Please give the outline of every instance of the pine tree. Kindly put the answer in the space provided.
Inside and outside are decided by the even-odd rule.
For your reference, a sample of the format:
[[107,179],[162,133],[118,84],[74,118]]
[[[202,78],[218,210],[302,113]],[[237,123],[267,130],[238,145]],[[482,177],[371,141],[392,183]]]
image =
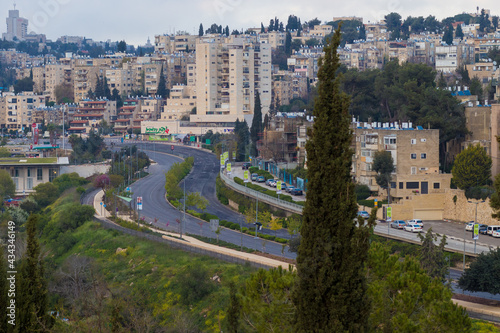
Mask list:
[[96,84],[94,94],[96,98],[99,98],[104,96],[104,89],[103,82],[100,77],[96,74]]
[[109,101],[111,98],[111,92],[108,84],[107,79],[105,76],[103,79],[104,96],[102,97],[106,97]]
[[449,25],[445,31],[443,35],[443,36],[442,40],[448,44],[448,45],[452,45],[453,41],[453,28],[451,24],[449,24]]
[[166,84],[164,74],[163,65],[161,68],[158,85],[156,95],[160,96],[164,99],[168,97],[168,92],[166,88]]
[[262,131],[262,114],[260,96],[258,91],[256,91],[255,95],[254,112],[252,124],[250,131],[250,134],[252,142],[251,152],[251,156],[257,157],[258,153],[257,146],[257,142],[259,139],[259,135]]
[[22,259],[18,274],[17,287],[18,295],[17,302],[18,308],[16,320],[16,325],[18,332],[25,332],[44,331],[50,325],[50,318],[47,313],[48,309],[47,298],[47,286],[44,277],[44,270],[43,263],[40,258],[40,248],[37,237],[37,229],[38,215],[31,215],[26,223],[27,243],[26,253]]
[[227,311],[227,331],[233,333],[237,333],[239,330],[239,318],[241,307],[239,300],[236,293],[237,291],[235,283],[232,280],[229,284],[230,292],[230,301],[229,308]]
[[199,31],[199,37],[202,37],[204,34],[203,26],[200,22]]
[[235,124],[235,129],[234,131],[237,136],[237,161],[245,161],[246,159],[246,154],[247,148],[249,141],[249,130],[248,125],[246,121],[240,122],[238,118]]
[[455,37],[458,38],[463,39],[464,35],[461,25],[459,24],[456,29],[455,33]]
[[346,94],[339,91],[340,79],[336,73],[340,66],[339,59],[336,51],[341,41],[340,25],[323,50],[325,54],[320,60],[318,95],[313,113],[316,118],[313,128],[309,133],[309,140],[306,144],[308,173],[308,196],[303,213],[303,222],[301,230],[302,240],[298,251],[297,264],[298,281],[293,297],[297,309],[295,332],[363,332],[367,330],[370,305],[366,295],[367,290],[364,272],[364,267],[369,247],[369,234],[373,221],[357,226],[356,222],[357,206],[354,186],[350,173],[353,152],[350,148],[352,140],[352,133],[350,129],[349,98]]
[[291,56],[292,52],[292,40],[291,33],[289,32],[286,33],[285,46],[285,54],[289,57]]
[[224,33],[227,38],[230,34],[230,31],[228,26],[226,26],[224,30]]
[[261,33],[265,33],[265,28],[262,22],[261,23]]

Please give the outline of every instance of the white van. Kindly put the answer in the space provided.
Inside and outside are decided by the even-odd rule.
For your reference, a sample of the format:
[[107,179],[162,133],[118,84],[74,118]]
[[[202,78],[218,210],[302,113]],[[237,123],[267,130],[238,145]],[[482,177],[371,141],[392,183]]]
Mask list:
[[487,234],[491,236],[494,230],[495,231],[500,231],[500,226],[498,225],[494,225],[492,226],[488,226],[487,229]]

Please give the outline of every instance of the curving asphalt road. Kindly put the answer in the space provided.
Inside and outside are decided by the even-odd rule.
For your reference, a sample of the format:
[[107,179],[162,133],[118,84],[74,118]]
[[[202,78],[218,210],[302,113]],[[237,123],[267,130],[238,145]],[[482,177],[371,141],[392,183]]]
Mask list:
[[[171,145],[136,142],[139,149],[147,152],[150,157],[157,162],[149,167],[149,176],[132,184],[131,189],[134,198],[139,196],[143,197],[143,209],[140,213],[141,217],[145,217],[146,221],[151,222],[157,226],[179,233],[179,224],[176,220],[182,220],[183,214],[165,201],[165,173],[169,170],[173,163],[180,162],[182,158],[194,156],[194,165],[192,171],[185,179],[186,193],[193,192],[200,192],[209,202],[206,211],[217,216],[222,220],[226,220],[236,223],[240,223],[252,229],[252,224],[247,225],[244,216],[233,211],[220,203],[216,197],[215,188],[215,179],[219,171],[219,160],[212,154],[202,150],[175,145],[172,152]],[[260,239],[228,229],[224,229],[219,236],[221,240],[246,247],[270,253],[276,255],[283,255],[288,258],[296,258],[296,254],[289,252],[287,247],[282,254],[283,248],[281,244]],[[183,233],[215,237],[215,233],[211,232],[208,224],[186,214],[186,221],[183,227]],[[277,236],[285,238],[291,237],[285,230],[279,230]],[[264,229],[265,233],[274,235],[274,231]],[[182,189],[185,184],[181,182],[180,186]]]

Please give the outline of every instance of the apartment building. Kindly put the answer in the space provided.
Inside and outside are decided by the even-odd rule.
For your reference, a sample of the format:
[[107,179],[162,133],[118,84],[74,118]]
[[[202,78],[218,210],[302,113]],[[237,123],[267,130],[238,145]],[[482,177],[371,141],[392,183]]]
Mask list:
[[388,33],[386,25],[381,23],[367,23],[369,24],[365,24],[366,38],[367,41],[380,40],[389,39],[389,33]]
[[257,44],[241,42],[237,44],[215,43],[198,43],[196,51],[196,82],[197,104],[197,115],[191,115],[191,122],[234,122],[238,119],[242,120],[246,117],[248,123],[253,116],[255,92],[259,91],[263,114],[268,114],[271,101],[271,45],[266,43]]
[[308,36],[311,38],[314,38],[319,40],[323,40],[325,37],[333,32],[333,26],[329,25],[315,25],[313,29],[309,30]]
[[476,62],[481,61],[488,61],[488,52],[493,49],[500,49],[500,38],[488,38],[484,37],[486,38],[475,38],[474,41],[474,46],[475,58]]
[[457,68],[463,64],[472,63],[474,54],[473,46],[465,44],[458,44],[460,45],[442,46],[436,46],[436,56],[435,67],[438,72],[451,73],[455,72]]
[[132,128],[134,124],[134,119],[136,119],[136,115],[139,114],[141,106],[139,99],[129,99],[124,102],[124,104],[119,110],[116,116],[116,119],[110,121],[113,126],[115,131],[121,133],[126,133],[128,129]]
[[68,133],[85,133],[87,134],[91,131],[95,130],[99,127],[103,120],[109,123],[116,118],[117,109],[116,105],[116,101],[106,101],[108,100],[99,101],[81,100],[79,105],[69,122],[70,126],[67,130]]
[[284,47],[285,45],[286,37],[286,33],[277,31],[273,31],[265,33],[260,33],[258,36],[260,42],[270,44],[272,49],[276,49],[280,47]]
[[133,70],[129,69],[116,68],[106,69],[105,74],[109,88],[111,92],[115,89],[117,89],[120,95],[124,95],[126,96],[130,94],[132,90],[136,89],[135,85],[136,81],[136,76]]
[[389,151],[393,157],[395,170],[392,176],[391,187],[391,195],[396,202],[400,200],[407,199],[413,195],[421,195],[433,193],[441,193],[450,188],[451,174],[441,174],[439,168],[439,130],[425,130],[420,127],[412,128],[412,123],[403,123],[401,128],[398,124],[385,124],[377,123],[367,124],[353,123],[354,136],[353,141],[354,154],[352,168],[353,177],[357,183],[367,185],[372,192],[382,192],[375,180],[376,172],[372,169],[374,156],[377,151]]
[[485,86],[489,84],[492,80],[500,78],[500,71],[497,66],[494,65],[493,62],[475,62],[477,63],[465,65],[467,70],[470,78],[478,78],[481,83]]
[[36,95],[31,92],[24,92],[24,93],[16,95],[12,93],[5,93],[0,96],[0,121],[1,127],[10,130],[21,131],[27,127],[30,127],[32,123],[32,109],[45,106],[47,96]]
[[272,81],[273,85],[272,94],[273,106],[275,109],[279,106],[284,105],[289,105],[290,101],[294,99],[307,97],[308,91],[308,84],[307,86],[308,79],[305,77],[290,71],[280,71],[276,74],[273,74],[273,79]]
[[161,120],[180,120],[184,116],[189,116],[191,112],[196,106],[196,92],[194,86],[175,86],[171,89],[170,93],[170,97],[166,100],[166,104],[163,108],[161,115]]

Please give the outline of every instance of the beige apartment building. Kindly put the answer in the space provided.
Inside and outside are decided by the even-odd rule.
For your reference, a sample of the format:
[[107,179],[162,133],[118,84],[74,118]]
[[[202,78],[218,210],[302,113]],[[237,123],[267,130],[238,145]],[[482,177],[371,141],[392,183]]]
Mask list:
[[355,152],[353,157],[352,172],[356,183],[367,185],[371,191],[386,195],[386,191],[379,188],[375,180],[376,172],[372,170],[374,156],[377,151],[389,151],[394,159],[395,171],[392,176],[391,187],[391,194],[395,202],[408,199],[413,195],[419,195],[443,193],[450,188],[451,174],[441,174],[439,168],[439,130],[411,129],[411,123],[403,123],[401,129],[398,124],[382,124],[378,123],[366,124],[362,126],[355,126],[353,143]]
[[255,94],[259,90],[263,115],[268,114],[271,101],[272,84],[271,79],[271,45],[267,43],[255,44],[251,43],[247,44],[241,40],[238,44],[214,43],[198,43],[196,51],[196,82],[197,104],[197,115],[191,115],[191,122],[234,122],[238,119],[242,120],[247,117],[247,122],[253,117]]
[[170,92],[170,97],[166,100],[166,104],[163,108],[161,115],[161,120],[180,120],[184,116],[189,116],[191,112],[196,106],[196,91],[194,86],[174,86]]
[[115,89],[117,89],[120,95],[128,96],[135,88],[135,84],[136,80],[135,74],[132,70],[128,69],[116,68],[106,69],[105,73],[107,80],[108,85],[111,92]]
[[116,118],[117,109],[116,106],[116,101],[80,101],[75,113],[71,117],[70,122],[70,128],[66,130],[69,133],[85,133],[87,134],[91,131],[98,129],[104,119],[109,125],[111,121]]
[[[282,105],[289,105],[290,100],[298,98],[305,98],[308,93],[308,84],[307,86],[308,79],[305,77],[295,73],[287,71],[280,71],[276,74],[273,74],[273,87],[272,91],[273,101],[273,107],[276,108]],[[302,111],[301,109],[296,111]]]
[[0,96],[0,120],[1,128],[4,128],[8,130],[12,130],[21,131],[23,128],[30,127],[32,123],[32,110],[36,108],[44,106],[48,96],[40,95],[36,95],[31,92],[24,92],[26,93],[16,95],[12,93],[5,93]]
[[260,33],[259,36],[259,40],[268,44],[270,44],[272,49],[276,49],[279,47],[284,47],[285,45],[286,37],[286,33],[277,31],[272,31],[270,32],[264,33]]

